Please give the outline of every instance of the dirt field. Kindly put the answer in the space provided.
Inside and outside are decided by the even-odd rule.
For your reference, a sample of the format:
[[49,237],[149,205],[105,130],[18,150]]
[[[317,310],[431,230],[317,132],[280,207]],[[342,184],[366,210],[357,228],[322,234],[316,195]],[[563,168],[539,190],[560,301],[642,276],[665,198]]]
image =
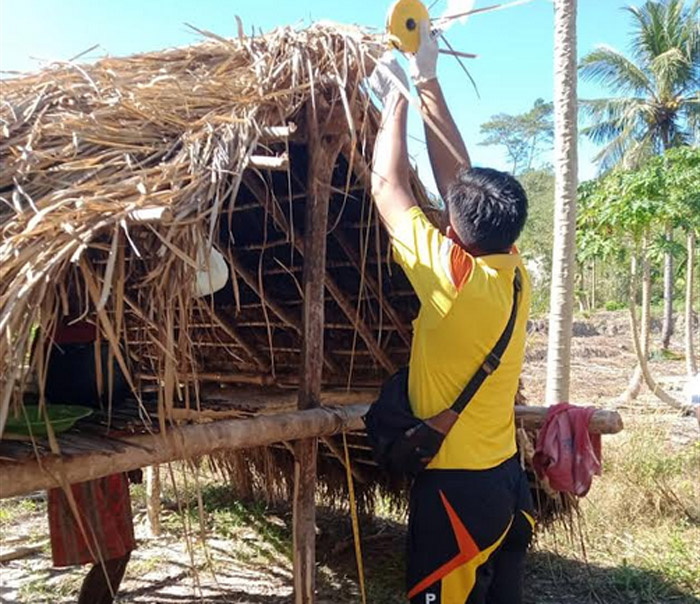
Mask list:
[[[525,599],[529,604],[550,603],[572,604],[673,603],[700,602],[700,445],[697,421],[662,406],[647,390],[631,406],[617,403],[634,365],[625,312],[596,314],[593,318],[577,320],[573,343],[572,402],[615,408],[623,414],[626,428],[622,434],[604,440],[605,469],[582,505],[582,519],[573,532],[561,527],[540,533],[528,562]],[[179,515],[172,490],[164,490],[163,536],[149,538],[145,518],[145,494],[142,487],[133,488],[138,547],[131,560],[118,602],[127,603],[167,603],[222,602],[276,604],[291,602],[290,511],[234,502],[224,487],[209,480],[202,491],[205,513],[203,521],[208,537],[204,548],[200,539],[200,520],[195,510]],[[0,565],[0,602],[52,603],[74,602],[86,569],[52,569],[47,537],[46,508],[43,493],[31,498],[0,502],[1,541],[0,555],[23,547],[36,548],[22,558]],[[370,603],[402,602],[403,531],[401,518],[388,511],[378,521],[362,525],[365,569]],[[344,514],[321,509],[319,516],[318,548],[320,601],[327,603],[359,602],[349,518]],[[541,330],[530,335],[524,379],[528,401],[536,405],[543,395],[546,358],[546,334]],[[679,397],[684,369],[683,359],[666,357],[653,350],[651,368],[661,383]],[[189,523],[190,543],[182,539],[183,523]],[[681,351],[680,342],[674,342],[674,350]]]

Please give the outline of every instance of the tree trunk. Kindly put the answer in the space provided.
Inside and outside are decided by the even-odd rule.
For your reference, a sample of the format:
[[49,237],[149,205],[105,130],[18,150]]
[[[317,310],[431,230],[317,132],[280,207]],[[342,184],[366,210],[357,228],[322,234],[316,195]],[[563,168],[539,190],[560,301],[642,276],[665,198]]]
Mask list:
[[597,297],[596,293],[597,285],[597,276],[596,272],[597,266],[596,259],[594,258],[592,259],[591,274],[591,310],[594,311],[597,305]]
[[685,314],[685,343],[686,367],[688,375],[692,378],[698,371],[695,355],[694,324],[694,314],[693,310],[694,294],[694,270],[695,254],[696,234],[691,227],[687,234],[687,256],[686,279]]
[[639,334],[639,327],[637,322],[635,292],[637,288],[636,273],[633,276],[633,284],[630,290],[629,304],[633,341],[634,347],[639,363],[639,369],[643,377],[645,382],[652,393],[663,402],[677,409],[684,409],[683,403],[672,397],[659,386],[652,377],[648,367],[647,358],[643,347],[643,343],[640,339]]
[[552,266],[546,394],[546,404],[550,405],[569,400],[570,380],[570,358],[574,296],[576,213],[577,181],[577,76],[576,45],[576,0],[555,0],[554,33],[554,113],[555,135],[554,145],[555,191],[554,234]]
[[[645,237],[642,244],[639,263],[642,268],[642,306],[641,329],[641,339],[638,356],[638,362],[627,388],[622,397],[625,401],[630,402],[638,397],[643,382],[642,359],[646,362],[649,353],[650,331],[650,321],[651,273],[647,255],[647,242]],[[638,258],[633,254],[631,264],[630,299],[634,302],[635,322],[631,324],[631,330],[636,329],[636,298],[638,286]],[[633,338],[637,337],[633,332]]]
[[662,349],[667,350],[670,344],[670,340],[673,333],[673,296],[674,292],[673,283],[673,256],[671,246],[673,239],[673,232],[672,225],[668,224],[665,229],[666,249],[664,253],[664,309],[662,329]]

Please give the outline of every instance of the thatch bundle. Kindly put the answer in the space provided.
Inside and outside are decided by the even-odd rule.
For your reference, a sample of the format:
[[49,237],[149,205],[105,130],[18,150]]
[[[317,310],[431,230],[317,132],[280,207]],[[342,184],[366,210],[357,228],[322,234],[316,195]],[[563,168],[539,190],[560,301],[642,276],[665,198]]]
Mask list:
[[[209,34],[207,41],[194,46],[81,65],[60,62],[34,75],[1,81],[0,196],[0,357],[1,361],[0,437],[12,404],[20,405],[28,377],[46,365],[44,340],[49,340],[58,320],[86,318],[97,323],[101,340],[109,342],[110,363],[98,368],[98,381],[106,391],[115,367],[122,368],[138,399],[145,383],[156,384],[160,419],[200,394],[197,385],[208,379],[272,386],[293,386],[298,369],[305,199],[310,188],[307,142],[314,139],[335,149],[330,195],[329,254],[326,383],[340,385],[375,383],[407,355],[408,326],[416,307],[411,296],[402,312],[390,307],[386,295],[406,288],[402,276],[389,271],[386,239],[369,204],[366,169],[378,117],[361,84],[382,49],[376,37],[355,29],[320,23],[304,31],[284,27],[266,36],[228,40]],[[233,277],[222,293],[200,299],[191,295],[196,273],[212,244],[222,251]],[[39,341],[29,362],[35,332]]]

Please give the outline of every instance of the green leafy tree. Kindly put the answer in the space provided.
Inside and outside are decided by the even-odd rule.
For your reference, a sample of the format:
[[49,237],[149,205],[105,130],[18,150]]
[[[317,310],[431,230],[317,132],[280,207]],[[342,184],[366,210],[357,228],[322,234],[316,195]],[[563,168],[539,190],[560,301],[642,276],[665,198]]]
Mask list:
[[542,99],[537,99],[531,109],[523,114],[513,115],[503,113],[492,116],[490,120],[482,125],[480,131],[486,138],[478,144],[489,146],[494,145],[504,146],[512,167],[512,174],[532,169],[539,155],[547,148],[551,146],[553,136],[552,109],[551,103],[547,103]]
[[[651,282],[652,277],[649,265],[650,244],[662,225],[667,223],[686,232],[688,240],[686,290],[686,316],[689,327],[686,331],[686,355],[688,359],[688,371],[694,370],[692,350],[693,259],[695,238],[700,226],[700,189],[696,186],[700,179],[700,149],[678,148],[652,158],[634,170],[616,169],[595,181],[579,186],[578,249],[579,261],[590,262],[592,258],[607,260],[618,260],[620,247],[631,247],[630,280],[632,284],[629,302],[633,318],[634,340],[639,362],[625,394],[625,398],[635,398],[643,380],[665,402],[678,406],[678,402],[660,389],[649,372],[648,366]],[[637,330],[636,305],[638,275],[642,275],[642,308],[641,337]]]
[[640,7],[626,7],[632,18],[631,58],[612,48],[600,47],[585,56],[580,63],[580,71],[583,78],[600,84],[610,89],[614,97],[581,101],[582,107],[589,117],[591,124],[581,131],[596,143],[606,145],[597,157],[602,169],[607,169],[623,161],[629,168],[645,157],[679,145],[691,144],[695,138],[700,117],[699,77],[700,37],[699,13],[700,1],[695,0],[687,6],[685,0],[649,0]]
[[[582,101],[582,107],[591,119],[591,125],[582,131],[595,142],[606,145],[597,157],[603,170],[621,163],[630,168],[651,155],[662,153],[668,149],[697,141],[700,118],[700,27],[700,0],[649,0],[640,7],[627,7],[632,19],[631,59],[613,48],[600,47],[584,57],[580,66],[581,76],[610,88],[616,97]],[[672,226],[667,223],[665,234],[667,249],[664,254],[664,316],[662,334],[663,347],[668,348],[673,328],[673,283]]]
[[553,238],[554,176],[551,167],[526,171],[518,177],[527,194],[528,200],[528,219],[518,242],[518,248],[525,259],[532,277],[538,286],[533,289],[532,312],[536,314],[546,312],[548,308]]

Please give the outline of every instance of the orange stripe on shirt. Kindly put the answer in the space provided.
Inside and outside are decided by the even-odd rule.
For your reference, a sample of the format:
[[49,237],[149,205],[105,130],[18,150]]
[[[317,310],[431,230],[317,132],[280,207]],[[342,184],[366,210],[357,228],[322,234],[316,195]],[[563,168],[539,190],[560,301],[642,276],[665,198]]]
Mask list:
[[453,282],[458,292],[468,279],[473,268],[473,257],[457,244],[455,243],[451,246],[450,253],[450,266]]

